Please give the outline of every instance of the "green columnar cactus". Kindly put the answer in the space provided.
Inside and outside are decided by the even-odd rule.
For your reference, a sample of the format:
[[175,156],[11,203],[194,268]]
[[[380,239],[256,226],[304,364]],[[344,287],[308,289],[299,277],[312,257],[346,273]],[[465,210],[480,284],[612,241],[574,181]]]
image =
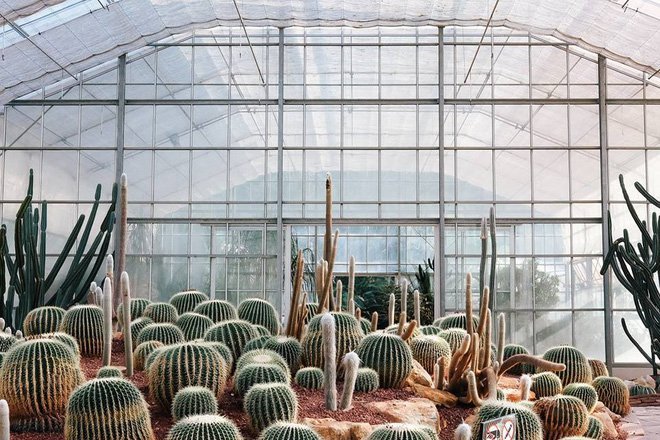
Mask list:
[[[338,366],[345,354],[355,349],[363,337],[363,334],[358,321],[354,316],[343,312],[331,312],[335,322],[337,351],[335,361]],[[323,368],[324,362],[324,356],[322,346],[321,315],[317,315],[310,320],[307,333],[302,341],[302,350],[303,348],[302,361],[303,365]]]
[[560,394],[563,388],[561,381],[557,375],[551,372],[542,372],[544,373],[539,373],[532,376],[532,381],[531,390],[534,392],[537,399],[545,397],[551,397]]
[[247,342],[243,348],[243,353],[245,353],[252,350],[264,348],[266,342],[274,337],[271,335],[267,335],[265,336],[260,336]]
[[[503,360],[506,360],[511,357],[515,355],[522,354],[529,354],[528,350],[524,346],[515,344],[508,344],[504,346],[503,353]],[[535,372],[535,367],[531,365],[527,364],[520,363],[515,366],[507,371],[511,374],[516,375],[527,374],[531,374]]]
[[516,417],[516,427],[517,439],[524,440],[543,440],[543,430],[541,421],[537,415],[531,410],[522,405],[505,402],[495,401],[486,401],[479,409],[476,415],[476,419],[473,423],[473,433],[472,440],[486,440],[482,436],[482,423],[494,419],[514,414]]
[[589,364],[592,372],[592,376],[594,379],[601,376],[610,376],[606,365],[603,361],[596,359],[588,359]]
[[278,422],[267,427],[261,434],[258,440],[321,440],[321,437],[311,428],[307,426],[298,424],[282,422]]
[[274,364],[253,364],[246,365],[241,369],[236,372],[234,379],[234,389],[239,396],[244,396],[251,387],[256,384],[271,383],[279,383],[290,384],[290,376],[280,367]]
[[230,302],[219,300],[210,300],[200,303],[194,310],[194,312],[199,313],[208,317],[216,324],[223,321],[234,320],[238,319],[238,315],[235,307]]
[[570,436],[581,436],[587,431],[589,414],[587,409],[582,400],[576,397],[563,395],[560,395],[553,398],[544,398],[535,402],[534,409],[543,423],[546,440],[556,440]]
[[264,349],[257,349],[245,353],[236,361],[236,372],[249,365],[261,364],[263,365],[268,364],[277,366],[286,372],[289,372],[288,364],[282,356],[272,350]]
[[278,335],[280,326],[278,315],[274,307],[268,302],[264,300],[255,298],[252,298],[242,301],[237,310],[239,319],[247,321],[253,324],[264,326],[273,335]]
[[174,306],[177,311],[179,315],[186,313],[191,312],[201,303],[209,300],[208,296],[201,292],[193,290],[176,293],[171,297],[169,303]]
[[172,403],[172,413],[173,421],[176,422],[189,416],[202,415],[214,415],[218,413],[218,407],[217,398],[211,390],[205,387],[195,386],[190,386],[182,389],[177,392]]
[[461,344],[467,333],[464,329],[454,328],[443,330],[439,333],[439,336],[447,341],[452,351],[452,354],[456,352],[459,348]]
[[427,326],[423,326],[419,327],[421,334],[426,335],[439,335],[443,331],[439,327],[431,325],[425,325]]
[[194,343],[183,343],[163,348],[154,359],[148,370],[149,387],[150,393],[161,408],[169,411],[173,398],[179,390],[188,386],[204,386],[212,390],[218,399],[222,396],[229,372],[224,360],[218,352],[211,347]]
[[112,366],[102,366],[98,371],[96,377],[97,379],[110,378],[123,378],[124,376],[122,372],[118,367]]
[[155,349],[166,346],[162,342],[158,341],[147,341],[143,343],[138,345],[134,351],[133,356],[134,363],[134,367],[136,371],[141,371],[145,369],[145,365],[146,359]]
[[437,336],[423,335],[422,336],[414,338],[410,341],[410,346],[414,359],[420,363],[429,374],[433,374],[435,365],[439,358],[441,357],[445,359],[446,365],[449,365],[452,356],[452,352],[450,346],[444,339]]
[[602,440],[604,433],[604,427],[601,421],[597,418],[593,416],[588,416],[588,427],[585,433],[584,432],[584,437],[591,439]]
[[267,328],[261,325],[255,324],[253,324],[253,327],[257,333],[259,337],[267,336],[271,336],[272,337],[273,335]]
[[364,318],[360,318],[359,322],[360,324],[361,329],[364,335],[371,333],[371,321],[368,319]]
[[249,322],[241,320],[230,320],[228,321],[223,321],[210,327],[204,337],[205,341],[216,342],[221,342],[231,349],[233,358],[238,359],[242,353],[245,344],[250,340],[258,336],[253,326]]
[[181,420],[174,425],[168,434],[166,440],[244,440],[235,424],[230,420],[224,417],[217,415],[197,415],[195,416],[187,417]]
[[227,345],[221,342],[208,342],[203,340],[198,340],[198,344],[206,345],[216,350],[221,356],[224,360],[226,364],[229,371],[234,371],[234,360],[232,352]]
[[412,353],[407,343],[400,336],[381,333],[371,333],[364,338],[358,346],[356,351],[364,366],[373,369],[378,373],[381,388],[396,388],[401,386],[407,377],[414,370],[412,364],[413,360]]
[[630,412],[629,395],[629,391],[624,382],[620,378],[601,376],[593,380],[592,384],[598,395],[598,399],[609,409],[613,412],[622,416],[626,415]]
[[131,335],[133,346],[137,346],[138,344],[137,342],[140,331],[147,326],[155,323],[149,318],[142,317],[133,320],[130,325],[131,329]]
[[0,370],[0,396],[7,401],[11,410],[11,425],[13,431],[62,431],[67,401],[70,395],[85,379],[80,367],[78,357],[70,348],[63,343],[55,340],[38,339],[17,344],[5,354]]
[[207,330],[214,324],[212,320],[206,316],[193,312],[188,312],[180,315],[176,323],[176,324],[182,331],[186,340],[191,341],[196,339],[203,338]]
[[392,423],[380,426],[373,430],[366,440],[435,440],[436,437],[433,432],[426,429],[419,425],[396,423]]
[[130,381],[114,378],[91,380],[74,391],[69,400],[66,413],[65,434],[65,440],[104,440],[109,438],[139,440],[154,440],[148,407],[140,391]]
[[583,383],[574,383],[566,386],[563,390],[563,394],[579,398],[585,405],[589,413],[593,412],[594,409],[598,400],[598,395],[595,389],[591,385]]
[[277,337],[273,337],[267,340],[264,345],[263,348],[272,350],[281,355],[286,360],[291,372],[294,373],[300,368],[302,353],[302,347],[300,343],[297,339],[290,337],[281,336]]
[[138,345],[148,341],[157,341],[161,342],[165,345],[170,345],[184,342],[185,338],[181,330],[176,325],[169,323],[154,323],[146,326],[140,331],[136,341]]
[[2,332],[0,332],[0,352],[7,352],[17,341],[16,337],[10,334]]
[[23,323],[23,332],[26,337],[47,333],[52,333],[57,332],[65,313],[65,310],[59,307],[53,306],[43,306],[31,310],[26,316]]
[[63,343],[73,351],[76,356],[80,356],[80,350],[77,342],[75,338],[70,335],[66,333],[60,332],[56,332],[52,333],[49,333],[37,335],[26,338],[26,340],[43,339],[49,339],[56,340]]
[[[131,307],[131,322],[139,318],[143,315],[144,310],[151,302],[150,300],[143,298],[131,298],[130,303]],[[119,327],[121,329],[123,325],[123,303],[120,303],[116,310],[116,314]]]
[[170,304],[162,302],[156,302],[148,305],[144,310],[142,316],[151,319],[155,323],[170,323],[175,324],[178,318],[178,314],[176,308]]
[[298,407],[298,403],[296,395],[292,388],[285,384],[255,384],[247,393],[244,399],[244,409],[247,414],[249,423],[252,429],[256,432],[260,432],[267,427],[276,422],[296,422]]
[[636,384],[634,384],[631,388],[630,386],[629,392],[630,396],[651,395],[656,393],[655,389],[652,388],[647,386]]
[[[445,317],[439,322],[439,327],[445,330],[447,329],[458,328],[466,330],[466,317],[465,313],[455,313],[457,314],[452,314]],[[473,328],[477,329],[479,322],[479,317],[473,316]]]
[[379,377],[378,373],[374,370],[370,368],[363,367],[358,369],[357,374],[355,386],[355,392],[371,392],[376,391],[379,387]]
[[306,389],[321,389],[323,386],[324,377],[323,370],[319,368],[315,367],[306,367],[298,370],[295,376],[295,383],[299,386]]
[[91,305],[82,305],[73,307],[66,312],[60,325],[60,331],[64,332],[74,337],[77,340],[82,356],[101,356],[103,349],[103,312],[100,307]]
[[562,381],[563,386],[573,383],[589,383],[592,379],[591,368],[586,357],[582,352],[575,348],[570,346],[559,346],[547,350],[543,355],[543,359],[553,362],[565,364],[567,369],[555,373]]

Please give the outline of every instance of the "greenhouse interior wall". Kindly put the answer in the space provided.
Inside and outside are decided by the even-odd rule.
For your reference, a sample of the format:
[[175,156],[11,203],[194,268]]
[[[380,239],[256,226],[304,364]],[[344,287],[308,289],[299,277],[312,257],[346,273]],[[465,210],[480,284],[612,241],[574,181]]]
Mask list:
[[[602,220],[609,208],[616,233],[632,225],[617,180],[621,172],[629,183],[640,181],[653,194],[660,194],[660,179],[653,171],[660,162],[660,128],[651,122],[660,116],[660,80],[554,38],[498,27],[445,27],[299,28],[249,27],[246,35],[242,28],[219,27],[172,37],[71,77],[6,104],[2,117],[1,214],[11,236],[14,215],[25,194],[30,167],[35,173],[35,200],[49,200],[49,262],[51,266],[79,214],[89,212],[96,183],[103,184],[102,199],[108,204],[112,185],[124,171],[129,181],[129,263],[134,295],[163,300],[182,288],[193,287],[234,303],[248,297],[265,297],[282,312],[288,310],[293,245],[321,253],[324,229],[325,177],[330,172],[334,186],[333,213],[340,235],[335,274],[346,274],[349,256],[355,256],[359,275],[412,274],[429,259],[438,262],[434,275],[435,316],[463,308],[465,274],[479,272],[481,218],[494,206],[497,219],[497,285],[492,308],[507,315],[509,339],[541,353],[559,343],[572,343],[589,357],[602,358],[615,367],[642,367],[644,360],[620,328],[620,318],[627,317],[632,334],[646,347],[649,335],[637,317],[631,295],[610,274],[600,275],[607,232]],[[651,213],[641,197],[633,193],[639,211]]]

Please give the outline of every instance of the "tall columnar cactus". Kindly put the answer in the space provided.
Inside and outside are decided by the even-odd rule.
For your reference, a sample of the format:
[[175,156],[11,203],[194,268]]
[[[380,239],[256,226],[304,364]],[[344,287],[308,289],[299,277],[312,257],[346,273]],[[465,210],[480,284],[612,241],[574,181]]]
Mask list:
[[166,345],[170,345],[185,342],[185,337],[179,328],[173,324],[165,323],[158,324],[154,323],[155,324],[149,324],[140,331],[137,340],[137,346],[148,341],[158,341]]
[[274,364],[248,364],[236,372],[234,379],[234,389],[239,396],[244,396],[247,391],[255,384],[272,383],[279,383],[290,384],[290,377],[287,371]]
[[208,346],[192,343],[184,343],[162,348],[160,353],[154,359],[148,370],[149,388],[150,393],[161,408],[169,411],[173,398],[179,390],[189,386],[203,386],[212,390],[219,400],[224,390],[228,374],[228,369],[223,359],[217,351]]
[[242,301],[238,308],[238,318],[257,325],[261,325],[268,329],[272,335],[277,335],[279,332],[279,320],[277,312],[273,306],[268,302],[262,299],[252,298]]
[[160,302],[156,302],[148,305],[143,312],[143,316],[151,319],[156,323],[170,323],[175,324],[178,318],[178,314],[175,307],[168,303]]
[[[331,312],[335,322],[336,339],[337,349],[335,362],[337,366],[345,354],[355,349],[363,337],[363,334],[359,323],[355,317],[347,313],[339,312]],[[321,368],[324,366],[324,354],[322,346],[321,315],[318,315],[310,320],[307,333],[302,341],[302,346],[303,350],[302,361],[305,366],[313,366]]]
[[189,290],[187,291],[179,292],[171,297],[169,303],[175,307],[179,315],[189,312],[194,311],[197,306],[201,303],[210,299],[206,294],[195,290]]
[[546,440],[556,440],[570,436],[582,436],[587,430],[589,413],[582,400],[576,397],[563,395],[560,395],[553,398],[544,398],[535,402],[534,409],[543,423]]
[[351,406],[356,383],[357,375],[360,363],[360,359],[355,352],[350,352],[344,356],[342,363],[342,367],[344,371],[344,383],[339,408],[341,410],[348,410]]
[[[112,283],[107,276],[104,281],[102,307],[103,305],[103,351],[102,362],[104,366],[110,365],[111,360],[113,333],[113,300]],[[128,347],[129,353],[133,351]]]
[[597,418],[593,416],[588,416],[588,427],[585,433],[584,432],[584,437],[591,439],[599,440],[603,440],[604,430],[604,426],[602,422]]
[[135,385],[126,380],[113,378],[91,380],[74,391],[69,400],[66,411],[65,440],[104,440],[110,438],[138,440],[154,440],[155,438],[151,425],[148,407],[142,395]]
[[273,350],[282,356],[287,362],[292,373],[295,373],[300,368],[302,353],[302,346],[296,338],[280,336],[267,339],[264,344],[263,348]]
[[384,388],[397,388],[401,386],[413,369],[413,357],[409,346],[400,336],[381,333],[371,333],[362,340],[357,348],[356,352],[365,367],[371,368],[377,372],[379,376],[380,386]]
[[97,379],[108,378],[123,378],[124,376],[122,372],[118,367],[110,366],[102,366],[98,371],[96,377]]
[[447,341],[450,347],[453,354],[458,350],[465,337],[467,333],[464,329],[456,328],[448,328],[450,329],[441,330],[438,336],[439,336]]
[[601,376],[593,380],[592,384],[598,395],[598,399],[609,409],[613,412],[622,416],[626,415],[630,412],[629,395],[629,391],[625,384],[621,379],[614,377],[609,377]]
[[589,413],[593,412],[594,409],[598,400],[598,395],[596,391],[590,384],[582,383],[574,383],[568,385],[564,388],[562,393],[565,395],[576,397],[580,399],[585,405]]
[[[130,303],[131,315],[130,313],[131,321],[140,318],[143,314],[144,310],[151,302],[150,300],[143,298],[131,298]],[[121,304],[120,303],[116,310],[116,314],[118,323],[120,329],[123,327],[124,317],[123,309],[124,311],[123,299]]]
[[210,327],[204,337],[204,341],[217,342],[221,342],[231,349],[233,358],[238,359],[242,353],[245,344],[250,340],[259,337],[253,326],[249,322],[241,320],[230,320],[228,321],[223,321]]
[[476,419],[473,423],[473,433],[472,440],[486,440],[482,435],[482,423],[509,415],[516,415],[516,429],[517,439],[524,440],[543,440],[543,430],[541,421],[537,415],[531,410],[523,406],[523,405],[497,401],[486,401],[479,409],[476,415]]
[[337,348],[336,339],[336,332],[335,321],[333,317],[330,313],[325,313],[321,318],[322,344],[324,363],[324,383],[325,405],[327,410],[334,411],[337,409],[337,397],[336,384],[337,366],[335,361]]
[[600,376],[610,376],[606,365],[603,361],[596,359],[588,359],[592,374],[592,376],[594,379]]
[[194,312],[199,313],[208,317],[215,323],[225,321],[238,319],[238,314],[235,307],[229,302],[221,300],[208,300],[210,301],[205,301],[199,304],[195,307]]
[[321,437],[311,428],[307,426],[293,423],[279,422],[269,426],[264,430],[262,432],[258,440],[321,440]]
[[218,439],[225,440],[244,440],[235,424],[230,419],[217,415],[195,415],[197,416],[186,417],[175,424],[167,435],[166,440],[214,440]]
[[282,421],[285,422],[296,422],[298,410],[298,405],[297,396],[290,386],[283,384],[255,384],[247,393],[244,399],[244,409],[247,414],[249,423],[251,427],[255,432],[259,432],[274,423]]
[[448,365],[450,361],[452,354],[449,344],[442,338],[435,336],[421,336],[410,339],[410,346],[414,359],[420,363],[429,374],[433,373],[435,364],[440,357],[445,358]]
[[53,306],[43,306],[32,310],[26,315],[22,326],[24,335],[27,337],[47,333],[57,332],[65,313],[65,310],[59,307]]
[[582,352],[575,348],[570,346],[559,346],[547,350],[543,355],[543,359],[553,362],[563,364],[567,367],[564,371],[560,371],[556,373],[562,381],[562,384],[565,386],[571,383],[589,383],[592,379],[591,368],[586,357]]
[[64,343],[54,340],[38,339],[17,344],[5,354],[0,370],[0,396],[6,399],[11,409],[11,422],[13,431],[62,431],[65,409],[70,395],[85,379],[81,371],[77,355]]
[[[439,322],[439,327],[444,330],[457,328],[465,330],[467,329],[466,317],[466,313],[457,313],[446,316]],[[477,328],[479,324],[479,319],[475,316],[472,317],[473,327]]]
[[113,271],[109,269],[107,276],[113,280],[114,286],[114,307],[116,308],[121,301],[121,287],[118,280],[126,268],[126,256],[128,241],[128,186],[126,173],[122,173],[119,186],[118,213],[118,236],[116,253],[117,257],[117,264]]
[[186,340],[191,341],[197,339],[203,338],[209,328],[213,325],[213,321],[205,315],[193,312],[188,312],[180,315],[176,323],[176,324],[182,331]]
[[147,341],[137,346],[133,354],[133,362],[135,371],[140,371],[144,370],[145,366],[146,358],[157,348],[166,346],[162,342],[158,341]]
[[536,398],[551,397],[560,394],[563,388],[561,381],[556,374],[549,372],[542,372],[532,376],[532,384],[531,389],[535,394]]
[[388,424],[379,426],[372,431],[370,435],[366,437],[366,440],[435,440],[436,437],[433,431],[420,425],[397,423],[390,423]]
[[190,386],[182,389],[177,392],[172,403],[172,416],[175,423],[184,418],[197,415],[213,415],[218,413],[218,405],[216,396],[211,390],[205,387],[197,386]]
[[372,392],[377,390],[380,386],[378,373],[374,369],[364,367],[357,370],[355,388],[355,392]]
[[[528,350],[524,346],[515,344],[506,344],[503,349],[503,360],[506,360],[515,355],[524,354],[529,354]],[[528,364],[520,363],[514,367],[509,370],[510,374],[516,375],[534,373],[535,368]]]
[[315,367],[307,367],[299,369],[296,373],[294,382],[299,386],[306,389],[321,389],[323,386],[324,378],[324,374],[322,369]]
[[133,376],[133,368],[134,370],[132,351],[133,353],[133,343],[132,328],[130,324],[132,319],[131,308],[131,303],[130,280],[127,272],[123,271],[120,276],[120,290],[122,297],[122,305],[123,303],[129,312],[123,315],[124,338],[124,343],[126,374],[129,378]]
[[133,346],[137,346],[139,342],[137,342],[139,334],[143,329],[149,325],[155,323],[149,318],[141,317],[131,321],[130,327],[131,329],[131,337]]
[[64,332],[74,337],[77,340],[82,356],[101,356],[103,349],[103,311],[99,306],[83,305],[79,306],[74,306],[65,313],[60,326],[60,331]]

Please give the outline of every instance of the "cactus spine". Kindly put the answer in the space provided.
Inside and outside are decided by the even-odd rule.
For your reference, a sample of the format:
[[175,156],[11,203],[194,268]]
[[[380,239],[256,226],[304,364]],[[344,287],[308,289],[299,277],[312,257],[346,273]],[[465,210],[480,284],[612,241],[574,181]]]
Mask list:
[[43,306],[31,310],[26,316],[23,323],[23,332],[26,337],[33,336],[41,334],[57,332],[65,313],[65,310],[61,308],[53,306]]
[[184,418],[174,425],[168,434],[166,440],[213,440],[217,439],[228,440],[242,440],[243,438],[235,424],[230,420],[224,417],[217,415],[197,415]]
[[263,348],[272,350],[281,355],[287,362],[292,373],[296,372],[300,366],[302,351],[302,347],[300,343],[296,338],[290,337],[285,337],[276,337],[267,339],[264,344]]
[[172,405],[172,416],[175,423],[186,417],[198,415],[213,415],[218,413],[218,405],[216,397],[210,389],[198,386],[190,386],[182,389],[176,393]]
[[61,325],[60,330],[74,337],[77,340],[82,356],[101,356],[103,349],[103,312],[101,308],[97,306],[85,305],[71,307],[64,315]]
[[597,418],[593,416],[588,416],[588,427],[585,433],[584,432],[584,437],[592,439],[601,440],[603,439],[604,429],[603,423]]
[[269,426],[269,427],[264,430],[258,440],[321,440],[321,437],[312,429],[304,425],[283,422],[279,422]]
[[336,355],[336,335],[335,320],[331,314],[327,313],[321,317],[322,341],[322,345],[324,352],[324,381],[325,403],[326,409],[333,411],[337,410],[336,373],[336,365],[335,361]]
[[255,432],[259,432],[272,424],[280,421],[289,422],[295,422],[297,418],[298,404],[297,398],[295,393],[287,384],[255,384],[247,393],[244,400],[244,409],[248,416],[248,420],[250,425]]
[[319,368],[315,367],[305,367],[298,370],[295,376],[295,383],[303,388],[310,389],[322,389],[324,382],[324,375],[323,371]]
[[352,404],[352,400],[356,382],[357,374],[360,362],[359,358],[355,352],[350,352],[343,357],[342,366],[344,369],[344,384],[339,409],[344,411],[349,409]]
[[273,335],[277,335],[279,332],[279,319],[275,308],[268,302],[264,300],[255,298],[252,298],[242,301],[238,308],[238,318],[256,325],[262,325]]
[[[113,309],[112,294],[112,284],[109,278],[106,276],[103,289],[103,302],[102,300],[103,308],[103,357],[102,361],[104,366],[110,365],[112,348],[113,329],[112,320]],[[132,354],[132,350],[127,352]]]
[[379,378],[378,373],[374,370],[370,368],[358,368],[356,375],[355,392],[371,392],[376,391],[379,387]]
[[629,397],[629,391],[624,382],[620,378],[600,376],[593,380],[592,384],[598,395],[598,399],[609,409],[613,412],[622,416],[626,415],[630,412]]

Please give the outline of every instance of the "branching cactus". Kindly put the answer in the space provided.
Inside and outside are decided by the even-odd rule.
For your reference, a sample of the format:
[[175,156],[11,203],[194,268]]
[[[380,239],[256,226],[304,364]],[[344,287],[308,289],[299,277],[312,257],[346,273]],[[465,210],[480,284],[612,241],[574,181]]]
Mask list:
[[188,312],[180,315],[176,324],[182,331],[186,340],[190,341],[202,338],[213,324],[212,320],[206,316],[195,312]]
[[199,313],[208,317],[216,324],[223,321],[234,320],[238,319],[238,314],[236,309],[230,302],[219,300],[210,300],[200,303],[194,310],[194,312]]
[[264,300],[255,298],[252,298],[242,301],[238,308],[238,318],[256,325],[261,325],[268,329],[269,333],[276,336],[279,332],[279,320],[278,315],[274,307],[268,302]]
[[364,366],[373,369],[378,373],[379,377],[380,386],[384,388],[397,388],[401,386],[413,369],[413,357],[409,346],[402,338],[396,335],[381,333],[371,333],[364,338],[358,346],[356,352],[358,356],[362,361]]
[[205,387],[194,386],[184,388],[177,392],[174,398],[172,406],[172,413],[173,421],[176,422],[186,417],[198,415],[212,415],[217,414],[218,410],[217,398],[211,390]]
[[592,384],[598,395],[598,399],[611,411],[622,416],[626,415],[630,412],[629,395],[629,391],[624,382],[620,378],[600,376],[593,380]]
[[535,402],[534,409],[543,423],[546,440],[557,440],[565,437],[574,436],[581,436],[587,431],[589,414],[584,404],[580,399],[570,396],[561,395],[553,398],[544,398]]
[[149,318],[156,323],[170,323],[175,324],[178,318],[178,314],[175,307],[168,303],[160,302],[156,302],[148,305],[145,309],[142,316]]
[[337,348],[336,343],[336,335],[335,320],[331,314],[327,313],[322,316],[320,321],[322,333],[322,346],[324,353],[324,382],[325,404],[327,410],[334,411],[337,409],[336,372],[337,365],[335,361]]
[[[332,312],[331,314],[335,321],[336,341],[337,350],[336,355],[335,364],[338,365],[345,354],[355,349],[363,337],[363,334],[359,323],[355,317],[347,313],[339,312]],[[304,365],[323,368],[325,360],[322,340],[321,315],[316,315],[309,323],[307,333],[302,341],[303,354],[302,359]]]
[[271,425],[262,432],[258,440],[321,440],[321,437],[311,428],[304,425],[283,422],[279,422]]
[[23,332],[26,337],[48,333],[57,332],[65,313],[65,310],[61,308],[53,306],[43,306],[31,310],[26,316],[23,323]]
[[129,378],[133,376],[133,359],[132,355],[133,349],[133,343],[132,328],[130,324],[132,319],[130,283],[129,277],[127,272],[123,271],[120,276],[120,290],[122,297],[122,304],[124,304],[128,312],[129,313],[124,314],[123,318],[125,353],[126,374]]
[[136,440],[154,440],[155,436],[152,429],[148,407],[142,395],[135,385],[126,380],[114,378],[91,380],[80,387],[72,394],[67,405],[65,431],[65,440],[105,440],[109,438],[118,438]]
[[244,409],[247,414],[249,423],[252,429],[256,432],[260,432],[271,424],[282,421],[285,422],[296,422],[298,411],[298,405],[297,396],[290,386],[283,384],[256,384],[247,393],[244,400]]
[[355,390],[357,375],[360,363],[360,359],[355,352],[350,352],[343,357],[342,366],[344,370],[344,384],[339,409],[345,411],[351,408],[354,390]]
[[201,292],[194,290],[189,290],[187,291],[179,292],[171,297],[169,303],[175,307],[179,315],[186,313],[191,312],[201,303],[209,300],[208,296]]
[[146,358],[157,348],[166,346],[162,342],[158,341],[147,341],[137,346],[133,354],[133,358],[134,368],[136,371],[140,371],[144,370],[145,366]]
[[234,389],[239,396],[244,396],[247,391],[255,384],[270,383],[279,383],[290,384],[290,377],[287,371],[274,364],[253,364],[245,366],[236,372],[234,379]]
[[173,324],[165,323],[158,324],[154,323],[155,324],[149,324],[140,331],[137,340],[137,346],[148,341],[159,341],[165,345],[169,345],[181,343],[185,341],[185,337],[179,328]]
[[187,417],[181,420],[174,425],[168,434],[166,440],[202,440],[211,439],[234,440],[243,440],[239,430],[233,422],[227,418],[217,415],[198,415]]
[[287,362],[292,373],[295,373],[300,368],[302,353],[302,346],[296,338],[280,336],[267,339],[264,344],[263,348],[272,350],[281,355]]
[[[103,304],[103,357],[102,361],[104,366],[110,366],[112,349],[113,329],[112,314],[113,316],[113,306],[112,283],[109,277],[105,277],[102,306]],[[132,352],[131,347],[127,347],[128,353]]]
[[66,312],[61,323],[60,330],[74,337],[77,340],[82,356],[101,356],[103,349],[103,311],[99,306],[82,305],[73,307]]
[[564,386],[573,383],[589,383],[592,379],[591,368],[586,357],[582,352],[575,348],[570,346],[559,346],[547,350],[543,355],[543,359],[557,363],[565,364],[566,370],[555,373],[560,377]]

